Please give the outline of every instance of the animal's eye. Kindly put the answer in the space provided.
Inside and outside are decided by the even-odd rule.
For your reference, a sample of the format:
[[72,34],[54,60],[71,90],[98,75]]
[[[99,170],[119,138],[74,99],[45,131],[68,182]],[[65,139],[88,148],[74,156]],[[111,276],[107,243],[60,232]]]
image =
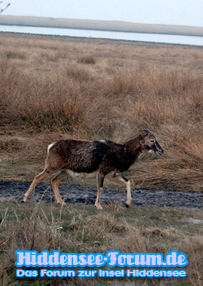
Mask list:
[[154,143],[156,141],[152,139],[152,140],[149,141],[152,143]]

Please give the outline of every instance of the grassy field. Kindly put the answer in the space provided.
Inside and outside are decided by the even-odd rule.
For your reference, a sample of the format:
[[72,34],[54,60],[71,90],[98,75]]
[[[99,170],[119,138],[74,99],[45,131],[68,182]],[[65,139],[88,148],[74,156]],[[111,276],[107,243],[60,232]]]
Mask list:
[[[60,138],[71,138],[92,140],[97,139],[110,139],[120,143],[136,135],[140,129],[147,128],[152,130],[165,151],[165,156],[159,157],[150,154],[142,157],[126,175],[131,179],[133,187],[144,187],[203,191],[202,178],[203,152],[203,48],[194,47],[87,39],[73,39],[54,37],[0,34],[0,180],[32,180],[33,176],[43,168],[47,145]],[[69,280],[62,279],[60,285],[147,285],[202,285],[202,258],[203,246],[202,211],[144,207],[140,208],[134,207],[127,210],[117,205],[106,207],[104,211],[98,212],[93,206],[69,205],[63,208],[54,204],[19,204],[8,202],[0,202],[0,275],[3,285],[58,285],[58,279],[16,279],[14,263],[16,259],[14,251],[18,249],[53,250],[68,252],[104,252],[114,249],[124,252],[157,252],[166,253],[173,249],[186,253],[190,264],[185,268],[188,276],[183,279],[172,278],[135,279],[81,279],[77,277]]]
[[[98,212],[94,206],[70,205],[62,208],[54,204],[28,204],[20,205],[13,203],[5,203],[0,203],[0,216],[1,220],[0,229],[0,281],[1,285],[58,285],[60,280],[60,285],[129,285],[178,285],[188,285],[201,286],[203,273],[202,271],[203,259],[202,255],[203,247],[202,239],[203,233],[203,225],[198,223],[202,218],[202,212],[190,210],[184,211],[176,209],[145,207],[139,208],[134,206],[129,209],[113,204],[105,208],[105,211]],[[178,270],[183,269],[187,271],[187,278],[130,278],[126,277],[122,278],[100,278],[97,274],[95,278],[81,278],[77,277],[71,278],[20,278],[16,279],[15,275],[16,268],[14,264],[16,260],[15,250],[27,250],[37,250],[38,251],[47,250],[51,253],[54,250],[60,250],[61,253],[105,253],[110,250],[118,250],[122,253],[161,253],[164,255],[172,250],[185,253],[189,262],[185,268],[174,267]],[[99,269],[113,270],[109,266],[99,267]],[[87,269],[95,269],[93,266]]]
[[202,191],[203,133],[202,125],[203,121],[203,49],[196,47],[161,45],[87,39],[73,39],[32,36],[14,36],[1,34],[0,51],[0,61],[1,65],[0,76],[0,154],[1,158],[0,175],[0,180],[30,180],[43,167],[47,145],[61,138],[71,138],[92,140],[97,139],[109,139],[118,142],[123,142],[136,135],[140,129],[147,128],[152,130],[165,151],[165,155],[161,157],[150,155],[142,157],[129,173],[134,187],[143,187],[191,190]]

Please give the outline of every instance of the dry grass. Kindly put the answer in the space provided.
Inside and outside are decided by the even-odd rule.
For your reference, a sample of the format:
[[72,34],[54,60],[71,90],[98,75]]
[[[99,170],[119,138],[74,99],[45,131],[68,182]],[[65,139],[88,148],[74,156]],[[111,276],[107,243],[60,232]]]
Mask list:
[[[165,150],[165,155],[159,158],[149,155],[142,157],[134,166],[128,175],[131,179],[134,187],[144,187],[192,190],[202,191],[203,135],[203,48],[86,39],[83,40],[37,36],[26,36],[1,34],[0,51],[0,180],[31,180],[36,173],[42,169],[47,145],[60,138],[99,139],[109,139],[122,142],[134,135],[142,128],[150,128],[156,135],[158,140]],[[0,285],[58,285],[59,279],[16,279],[14,263],[16,259],[14,251],[18,249],[41,250],[68,252],[100,252],[105,253],[110,250],[117,249],[121,252],[160,252],[164,254],[174,249],[187,254],[189,264],[186,268],[187,274],[186,279],[126,279],[121,280],[109,279],[60,279],[60,285],[144,285],[201,285],[203,277],[202,269],[203,261],[202,223],[194,224],[195,220],[202,221],[202,212],[160,208],[140,208],[132,207],[128,211],[117,205],[107,206],[104,212],[99,213],[91,206],[69,205],[63,208],[50,204],[21,205],[5,202],[0,204]]]
[[71,137],[83,139],[109,139],[122,142],[134,135],[142,128],[152,129],[166,152],[164,157],[158,158],[148,156],[141,159],[134,167],[130,175],[135,186],[167,188],[192,189],[202,192],[203,134],[202,126],[203,122],[203,48],[112,41],[96,40],[91,39],[83,40],[34,36],[23,36],[2,34],[0,48],[0,127],[1,179],[30,179],[35,172],[35,168],[42,168],[46,147],[51,142],[58,139]]
[[[39,204],[19,205],[12,203],[0,203],[0,217],[1,221],[0,226],[0,280],[4,286],[11,285],[54,285],[58,285],[60,280],[60,285],[161,285],[201,285],[203,277],[202,266],[203,262],[202,258],[203,242],[202,237],[203,231],[202,224],[193,224],[192,220],[202,220],[202,212],[192,210],[188,211],[176,210],[164,208],[141,208],[133,207],[128,210],[115,205],[108,206],[104,212],[98,212],[93,206],[69,205],[63,208],[55,205],[38,203]],[[62,253],[105,253],[110,250],[118,250],[122,253],[161,253],[164,255],[172,250],[185,253],[189,262],[183,269],[187,271],[187,277],[178,279],[176,278],[141,278],[143,279],[136,278],[136,284],[134,278],[105,279],[96,277],[83,279],[77,277],[69,279],[65,278],[26,278],[16,279],[15,274],[15,268],[14,264],[16,260],[15,250],[35,250],[39,252],[47,249],[50,253],[54,250],[58,250]],[[112,269],[104,265],[104,269]]]

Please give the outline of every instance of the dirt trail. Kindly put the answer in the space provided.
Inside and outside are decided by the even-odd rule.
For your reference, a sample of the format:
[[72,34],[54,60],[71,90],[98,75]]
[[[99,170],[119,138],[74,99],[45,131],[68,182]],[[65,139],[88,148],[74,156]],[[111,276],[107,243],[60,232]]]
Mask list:
[[[164,190],[138,189],[133,189],[132,192],[132,204],[139,206],[145,206],[147,205],[152,206],[163,207],[186,208],[203,210],[203,194],[192,191]],[[60,187],[61,194],[66,202],[71,203],[94,204],[96,196],[96,188],[86,186],[61,184]],[[8,182],[0,182],[0,201],[10,200],[11,201],[15,201],[21,204],[23,195],[26,191],[30,184],[31,183],[25,182],[10,181]],[[33,195],[31,196],[30,201],[35,202],[41,201],[46,202],[55,201],[54,194],[52,190],[50,185],[44,183],[37,186]],[[120,204],[124,204],[126,198],[124,189],[111,189],[105,188],[102,195],[102,203],[105,204],[115,203]]]

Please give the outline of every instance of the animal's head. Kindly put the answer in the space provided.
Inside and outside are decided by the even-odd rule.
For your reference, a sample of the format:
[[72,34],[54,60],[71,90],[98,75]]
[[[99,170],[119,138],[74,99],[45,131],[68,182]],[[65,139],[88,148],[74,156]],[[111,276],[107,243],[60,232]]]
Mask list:
[[141,138],[141,145],[143,150],[146,150],[150,152],[154,152],[159,155],[162,155],[164,152],[164,150],[163,150],[158,142],[152,132],[147,129],[146,129],[142,131],[140,136]]

